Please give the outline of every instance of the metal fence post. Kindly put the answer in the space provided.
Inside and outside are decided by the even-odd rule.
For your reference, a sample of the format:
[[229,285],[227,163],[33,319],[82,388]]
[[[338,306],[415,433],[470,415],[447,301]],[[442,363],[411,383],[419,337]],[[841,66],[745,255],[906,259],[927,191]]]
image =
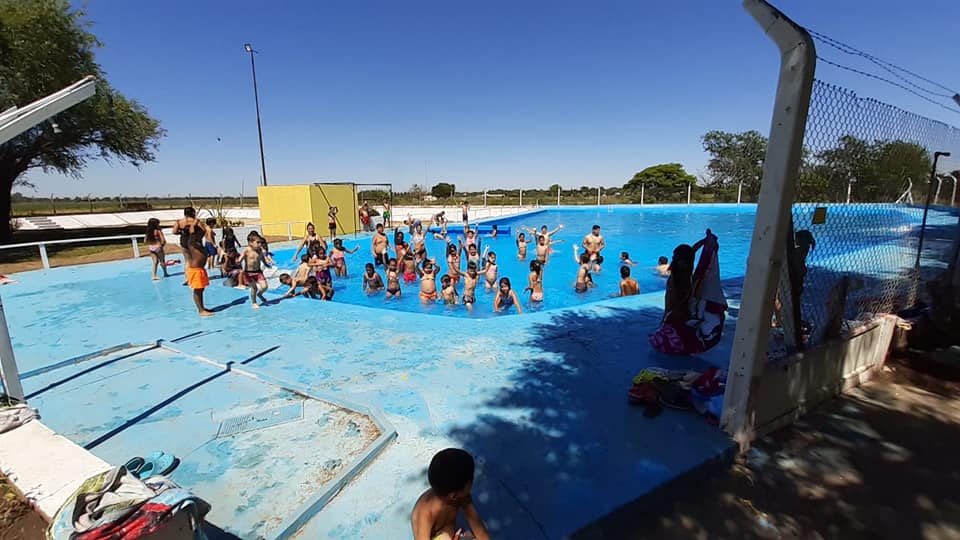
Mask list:
[[744,0],[743,6],[780,50],[780,71],[765,160],[752,241],[748,258],[740,311],[736,327],[721,425],[745,449],[752,440],[756,406],[753,398],[765,365],[774,300],[786,254],[786,241],[791,219],[791,210],[802,153],[804,135],[812,91],[816,58],[815,46],[808,32],[764,0]]
[[20,380],[18,368],[16,363],[8,326],[6,322],[2,302],[2,298],[0,298],[0,378],[2,378],[3,387],[7,396],[20,402],[24,401],[24,392]]
[[288,236],[288,241],[292,241],[293,237],[292,232],[292,224],[289,222],[287,222]]
[[42,265],[44,269],[49,269],[50,265],[46,248],[46,245],[43,243],[39,243],[38,246],[40,254]]
[[134,236],[131,240],[133,250],[134,258],[138,258],[140,257],[140,253],[137,238],[135,237]]

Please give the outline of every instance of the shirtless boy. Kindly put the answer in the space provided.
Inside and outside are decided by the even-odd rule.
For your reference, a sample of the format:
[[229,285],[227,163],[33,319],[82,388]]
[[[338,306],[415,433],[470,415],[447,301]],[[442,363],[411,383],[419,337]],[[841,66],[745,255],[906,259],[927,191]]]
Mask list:
[[633,278],[631,276],[630,266],[621,266],[620,271],[621,278],[620,285],[620,296],[626,296],[637,295],[640,291],[638,282]]
[[420,296],[421,302],[426,303],[435,301],[438,297],[438,293],[436,285],[436,278],[439,268],[436,264],[435,260],[430,259],[423,262],[421,275]]
[[593,287],[594,285],[590,271],[594,264],[591,260],[590,254],[586,252],[579,254],[579,246],[574,245],[574,260],[578,263],[579,267],[575,283],[575,290],[579,293],[583,293],[587,291],[589,287]]
[[446,275],[441,278],[441,297],[445,305],[455,305],[459,303],[459,296],[455,284],[449,275]]
[[594,262],[594,271],[600,271],[600,265],[603,261],[601,252],[605,247],[605,239],[600,233],[600,225],[593,225],[591,233],[585,236],[582,241],[582,245],[585,251],[589,255],[590,260]]
[[241,254],[241,259],[244,265],[244,278],[250,290],[250,296],[253,309],[259,309],[260,307],[256,300],[258,296],[262,304],[266,304],[267,301],[263,294],[267,287],[267,281],[263,272],[263,266],[269,266],[265,259],[265,256],[261,248],[261,238],[255,231],[251,231],[248,235],[248,245]]
[[195,229],[196,233],[188,237],[187,246],[187,252],[189,256],[186,260],[186,265],[185,272],[187,283],[192,290],[194,302],[201,317],[208,317],[214,314],[205,308],[203,296],[204,290],[209,284],[209,278],[206,270],[207,258],[206,251],[202,244],[203,234],[200,229]]
[[472,261],[467,263],[467,270],[463,277],[464,285],[462,301],[469,311],[472,311],[473,307],[476,302],[476,297],[475,293],[477,284],[479,279],[477,263]]
[[373,237],[371,245],[374,261],[377,266],[386,266],[389,260],[389,240],[384,231],[383,223],[378,223],[376,227],[376,231]]
[[658,257],[658,263],[655,269],[658,274],[662,277],[670,277],[670,269],[669,260],[663,256]]
[[400,274],[398,268],[397,260],[392,258],[388,262],[386,273],[386,298],[401,297]]
[[475,467],[473,457],[462,449],[449,448],[441,451],[434,456],[428,469],[428,477],[430,488],[419,497],[411,514],[411,518],[414,540],[456,540],[464,537],[463,532],[457,528],[457,516],[462,512],[476,540],[489,540],[490,536],[472,501],[471,494]]
[[[191,255],[190,238],[196,228],[200,228],[205,234],[205,228],[201,222],[196,219],[196,212],[194,208],[190,207],[186,207],[183,211],[184,217],[175,222],[172,228],[172,233],[179,236],[179,243],[185,261],[190,261]],[[185,275],[184,285],[188,285],[188,281]]]
[[541,266],[545,266],[548,263],[550,250],[549,237],[545,235],[537,236],[536,255],[536,260]]

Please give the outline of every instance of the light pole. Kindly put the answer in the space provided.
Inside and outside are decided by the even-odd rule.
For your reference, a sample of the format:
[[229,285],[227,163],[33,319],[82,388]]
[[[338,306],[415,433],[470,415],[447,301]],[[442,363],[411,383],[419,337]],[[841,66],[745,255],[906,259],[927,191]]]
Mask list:
[[265,162],[261,122],[259,106],[259,102],[254,55],[255,51],[250,43],[244,44],[244,50],[250,54],[252,73],[253,87],[254,91],[258,134],[260,155],[262,175],[262,185],[267,186],[267,176],[265,166]]
[[851,204],[852,187],[855,182],[856,184],[856,178],[851,177],[848,181],[848,187],[847,191],[846,204]]
[[936,177],[937,185],[936,191],[933,198],[933,204],[936,205],[938,200],[942,185],[942,179],[938,176]]
[[920,266],[925,230],[929,208],[931,201],[931,197],[933,193],[933,180],[936,176],[936,169],[938,160],[941,156],[946,157],[951,156],[950,152],[934,152],[934,157],[930,175],[930,182],[928,187],[928,191],[924,207],[924,211],[921,226],[915,267],[918,271]]

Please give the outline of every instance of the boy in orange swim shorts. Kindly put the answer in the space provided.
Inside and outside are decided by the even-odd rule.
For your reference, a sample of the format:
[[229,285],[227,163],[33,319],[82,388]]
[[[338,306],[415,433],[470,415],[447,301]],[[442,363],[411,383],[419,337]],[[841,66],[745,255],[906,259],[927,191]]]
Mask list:
[[210,281],[206,270],[207,258],[207,252],[203,245],[203,235],[201,231],[198,237],[191,237],[191,241],[189,244],[189,256],[185,270],[185,275],[188,286],[192,289],[194,302],[198,310],[198,314],[202,317],[208,317],[214,314],[205,308],[203,296],[205,288],[209,285]]

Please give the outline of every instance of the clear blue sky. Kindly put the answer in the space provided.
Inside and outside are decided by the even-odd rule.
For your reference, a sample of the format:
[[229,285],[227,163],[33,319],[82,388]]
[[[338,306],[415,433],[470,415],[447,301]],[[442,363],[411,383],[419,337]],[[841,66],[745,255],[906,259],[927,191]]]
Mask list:
[[[398,191],[423,182],[426,161],[428,185],[443,180],[464,188],[620,185],[645,166],[677,160],[695,175],[706,163],[699,139],[708,129],[768,131],[778,60],[776,50],[736,1],[612,2],[501,1],[468,2],[164,1],[88,0],[88,14],[104,47],[96,55],[114,86],[147,107],[168,132],[159,149],[158,160],[141,168],[91,162],[82,180],[32,173],[37,195],[112,195],[223,194],[253,193],[260,175],[249,58],[241,46],[250,41],[259,52],[256,59],[269,181],[279,184],[327,180],[392,183]],[[954,87],[960,87],[957,0],[781,0],[775,4],[802,24]],[[956,125],[960,118],[903,92],[823,66],[817,77]],[[838,53],[822,48],[824,56],[845,60]]]

